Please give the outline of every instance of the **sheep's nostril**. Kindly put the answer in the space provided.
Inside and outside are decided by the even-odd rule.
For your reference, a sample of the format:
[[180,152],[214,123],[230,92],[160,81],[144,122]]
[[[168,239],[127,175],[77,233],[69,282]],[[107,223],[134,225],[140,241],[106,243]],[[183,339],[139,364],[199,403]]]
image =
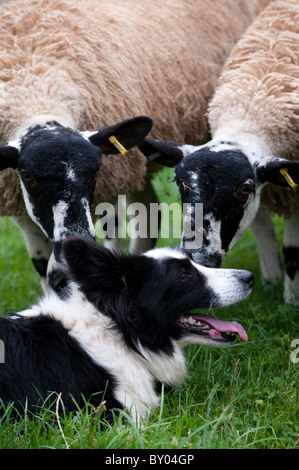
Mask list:
[[243,271],[241,275],[240,274],[240,279],[243,283],[247,285],[251,288],[252,288],[254,281],[254,277],[253,273],[252,273],[248,271]]

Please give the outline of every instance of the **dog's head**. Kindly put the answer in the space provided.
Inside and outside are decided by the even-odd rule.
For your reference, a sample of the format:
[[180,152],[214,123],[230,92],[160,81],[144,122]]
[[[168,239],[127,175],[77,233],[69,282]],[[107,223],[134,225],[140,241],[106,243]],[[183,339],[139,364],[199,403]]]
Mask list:
[[110,251],[91,240],[81,237],[70,237],[63,242],[63,250],[70,278],[77,283],[89,302],[96,306],[99,311],[111,318],[111,323],[121,334],[129,347],[138,350],[140,345],[154,351],[159,350],[171,355],[174,340],[183,346],[193,343],[217,346],[224,346],[232,343],[237,334],[246,342],[247,336],[242,326],[235,322],[228,322],[200,314],[193,314],[192,310],[228,306],[249,296],[253,282],[253,275],[247,271],[224,269],[213,269],[197,265],[179,250],[164,248],[152,250],[142,255],[121,255]]

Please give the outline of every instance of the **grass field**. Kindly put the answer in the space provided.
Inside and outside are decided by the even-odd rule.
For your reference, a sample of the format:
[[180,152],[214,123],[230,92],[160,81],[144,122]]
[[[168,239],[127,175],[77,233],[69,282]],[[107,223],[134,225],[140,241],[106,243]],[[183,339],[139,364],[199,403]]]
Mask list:
[[[58,419],[55,412],[45,408],[41,415],[14,422],[9,419],[9,410],[0,423],[0,449],[31,449],[41,448],[156,449],[286,449],[299,448],[298,409],[298,380],[299,364],[291,362],[292,341],[299,337],[299,308],[284,304],[281,285],[273,285],[267,288],[261,284],[258,259],[254,238],[249,230],[229,254],[225,262],[225,267],[248,269],[254,272],[256,281],[252,294],[247,300],[216,312],[219,318],[241,322],[248,334],[250,340],[246,343],[236,342],[231,348],[222,350],[191,346],[185,349],[188,365],[188,377],[179,389],[161,391],[161,406],[150,418],[142,429],[137,429],[125,413],[125,426],[116,418],[114,424],[101,428],[101,414],[96,415],[90,407],[72,414],[65,413]],[[35,301],[40,293],[39,282],[28,258],[21,234],[9,219],[1,218],[0,223],[0,312],[22,310]],[[161,201],[172,202],[178,200],[177,192],[170,176],[171,172],[165,171],[156,178],[155,185]],[[276,217],[275,222],[278,238],[281,242],[283,226],[282,220]],[[159,240],[159,244],[177,245],[179,240]]]

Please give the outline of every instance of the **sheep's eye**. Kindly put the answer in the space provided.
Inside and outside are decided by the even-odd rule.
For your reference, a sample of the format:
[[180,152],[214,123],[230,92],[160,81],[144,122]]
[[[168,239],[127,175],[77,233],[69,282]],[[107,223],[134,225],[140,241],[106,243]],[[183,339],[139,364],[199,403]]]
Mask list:
[[251,193],[251,189],[250,185],[246,184],[245,184],[243,185],[242,185],[240,189],[240,193],[243,195],[249,195],[250,191]]
[[244,200],[242,201],[247,200],[248,196],[254,191],[254,187],[253,183],[243,183],[237,187],[235,191],[235,196],[239,199]]
[[33,182],[34,180],[33,176],[30,172],[26,171],[21,171],[21,176],[24,182],[29,183]]
[[191,277],[191,273],[187,271],[183,270],[185,271],[182,271],[182,272],[178,278],[179,281],[183,281],[189,279]]

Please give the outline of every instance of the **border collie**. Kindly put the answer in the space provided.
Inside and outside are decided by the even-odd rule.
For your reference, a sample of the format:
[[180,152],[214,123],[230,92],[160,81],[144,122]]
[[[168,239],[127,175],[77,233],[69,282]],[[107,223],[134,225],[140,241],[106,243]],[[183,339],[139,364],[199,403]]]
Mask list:
[[123,255],[112,252],[93,241],[82,237],[70,237],[63,242],[63,254],[70,279],[69,289],[65,297],[61,298],[54,292],[48,293],[34,306],[22,312],[0,319],[0,338],[5,344],[5,362],[0,365],[0,397],[3,403],[2,414],[8,402],[14,402],[15,409],[22,414],[25,407],[35,413],[51,391],[61,394],[66,409],[70,411],[88,402],[96,406],[105,401],[108,415],[110,410],[127,408],[137,422],[146,417],[148,411],[156,408],[160,402],[155,388],[158,382],[172,386],[180,384],[187,372],[182,347],[191,343],[215,346],[225,346],[232,343],[236,335],[246,342],[248,336],[242,326],[235,322],[228,322],[200,314],[190,312],[195,309],[223,307],[244,299],[250,293],[254,276],[248,271],[208,268],[197,265],[179,250],[166,248],[154,249],[142,255]]

